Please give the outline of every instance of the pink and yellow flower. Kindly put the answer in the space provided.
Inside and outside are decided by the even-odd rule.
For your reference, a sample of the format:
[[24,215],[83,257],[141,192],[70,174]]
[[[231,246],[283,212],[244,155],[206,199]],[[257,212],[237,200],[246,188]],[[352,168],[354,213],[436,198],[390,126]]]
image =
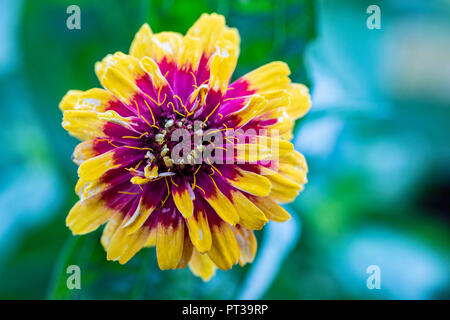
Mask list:
[[[74,149],[73,160],[78,166],[79,179],[75,189],[80,199],[69,212],[66,222],[74,234],[86,234],[106,223],[101,241],[107,253],[107,259],[125,263],[144,247],[156,246],[157,263],[161,269],[190,268],[194,274],[207,281],[218,269],[227,270],[237,263],[243,265],[253,261],[258,247],[253,230],[259,230],[270,220],[281,222],[291,217],[279,204],[293,201],[306,183],[307,166],[304,157],[293,149],[291,142],[294,121],[305,114],[310,106],[308,88],[290,81],[288,66],[282,62],[271,62],[229,83],[239,55],[240,38],[237,30],[226,26],[223,15],[203,14],[184,36],[173,32],[153,33],[147,24],[143,25],[132,42],[129,54],[119,52],[107,56],[94,67],[103,89],[96,88],[85,91],[70,90],[61,101],[60,108],[64,113],[63,126],[70,134],[83,141]],[[202,137],[201,143],[187,143],[193,151],[183,153],[178,158],[174,156],[176,130],[185,130],[192,138]],[[224,139],[220,142],[203,139],[209,134],[213,135],[219,132]],[[213,162],[209,157],[199,157],[206,149],[220,161]]]

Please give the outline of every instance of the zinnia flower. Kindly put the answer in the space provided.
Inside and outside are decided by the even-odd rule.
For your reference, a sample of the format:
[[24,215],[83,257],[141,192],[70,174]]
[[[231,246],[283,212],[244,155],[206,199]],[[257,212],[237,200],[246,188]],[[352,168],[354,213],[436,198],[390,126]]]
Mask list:
[[[128,55],[120,52],[107,56],[94,67],[103,89],[96,88],[85,91],[70,90],[61,101],[60,108],[64,113],[62,126],[73,136],[81,140],[73,154],[73,160],[78,166],[78,182],[75,189],[80,199],[69,212],[66,223],[74,235],[86,234],[106,223],[101,240],[109,259],[125,263],[144,247],[155,246],[159,269],[190,268],[194,274],[207,281],[215,272],[217,267],[225,271],[237,263],[243,265],[254,260],[257,246],[253,230],[259,230],[270,220],[281,222],[291,217],[278,203],[292,202],[306,182],[307,165],[303,156],[294,150],[291,141],[294,121],[305,114],[310,106],[308,89],[300,84],[290,83],[288,66],[282,62],[271,62],[229,83],[239,55],[240,38],[237,30],[226,26],[224,17],[216,14],[203,14],[184,36],[173,32],[153,33],[148,25],[144,24],[134,38]],[[181,136],[193,139],[179,143]]]

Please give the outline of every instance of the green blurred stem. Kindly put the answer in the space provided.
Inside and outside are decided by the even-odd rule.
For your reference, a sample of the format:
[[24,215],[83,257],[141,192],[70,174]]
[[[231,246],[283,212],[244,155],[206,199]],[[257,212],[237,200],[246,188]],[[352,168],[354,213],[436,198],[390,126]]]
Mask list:
[[77,246],[80,241],[80,237],[75,237],[70,235],[66,241],[59,256],[54,269],[50,283],[48,288],[46,298],[52,300],[61,299],[61,295],[60,295],[63,285],[66,291],[66,280],[67,276],[66,272],[67,264],[69,260],[73,255]]
[[95,234],[88,234],[90,235],[78,236],[70,235],[63,248],[59,258],[56,264],[53,279],[49,288],[47,296],[48,299],[64,299],[73,298],[81,294],[82,290],[69,290],[67,286],[67,280],[69,276],[66,271],[69,265],[79,265],[81,272],[81,277],[82,289],[83,287],[83,276],[88,269],[89,262],[90,262],[93,250],[98,243],[97,238]]

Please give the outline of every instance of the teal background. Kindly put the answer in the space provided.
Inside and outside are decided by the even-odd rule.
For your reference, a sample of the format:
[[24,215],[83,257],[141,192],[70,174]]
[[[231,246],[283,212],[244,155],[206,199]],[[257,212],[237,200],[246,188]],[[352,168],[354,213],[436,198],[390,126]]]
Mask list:
[[[130,1],[0,0],[0,100],[1,112],[0,141],[0,299],[236,299],[448,299],[450,295],[449,266],[450,257],[449,208],[450,174],[449,164],[450,88],[450,4],[446,1],[338,1],[244,0],[222,1],[202,0]],[[308,159],[310,171],[305,191],[288,208],[295,218],[284,224],[270,223],[258,236],[260,249],[254,264],[226,272],[219,271],[208,284],[193,276],[188,269],[162,272],[157,268],[154,249],[143,250],[125,266],[107,260],[99,241],[100,231],[81,237],[72,237],[64,222],[65,216],[77,199],[73,191],[76,180],[76,167],[69,158],[77,142],[62,129],[58,103],[68,89],[86,90],[99,85],[94,73],[94,63],[109,53],[127,51],[135,32],[147,21],[155,32],[172,30],[184,33],[203,12],[217,12],[226,16],[228,25],[239,28],[241,36],[241,52],[235,77],[273,60],[284,60],[291,66],[293,80],[311,86],[313,105],[307,116],[297,123],[294,144]],[[82,290],[68,290],[66,268],[73,264],[79,265],[82,273]],[[66,9],[71,3],[81,7],[81,30],[68,30]],[[368,30],[366,7],[376,3],[381,9],[381,30]],[[381,271],[381,290],[369,290],[366,285],[369,265],[378,265]]]

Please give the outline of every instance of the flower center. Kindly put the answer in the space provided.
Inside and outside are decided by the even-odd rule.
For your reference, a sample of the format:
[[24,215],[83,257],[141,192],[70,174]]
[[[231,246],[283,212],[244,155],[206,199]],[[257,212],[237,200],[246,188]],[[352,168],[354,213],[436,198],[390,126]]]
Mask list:
[[159,172],[190,172],[195,169],[193,164],[198,164],[198,160],[205,148],[203,137],[204,133],[207,128],[206,123],[196,120],[196,121],[186,118],[179,118],[174,117],[167,119],[161,119],[157,123],[158,127],[152,127],[154,133],[145,135],[141,138],[143,146],[152,150],[147,152],[146,156],[148,164],[157,164]]

